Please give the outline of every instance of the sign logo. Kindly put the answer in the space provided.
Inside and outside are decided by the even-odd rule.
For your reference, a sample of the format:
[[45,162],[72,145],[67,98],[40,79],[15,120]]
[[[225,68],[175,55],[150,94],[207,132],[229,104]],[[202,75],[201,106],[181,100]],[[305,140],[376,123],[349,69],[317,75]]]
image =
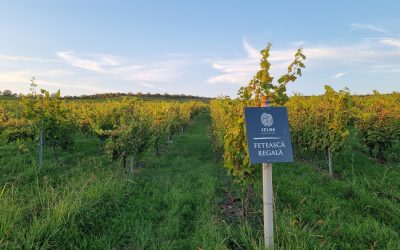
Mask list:
[[269,127],[273,125],[273,119],[272,115],[271,115],[267,113],[262,113],[261,118],[261,122],[265,127]]

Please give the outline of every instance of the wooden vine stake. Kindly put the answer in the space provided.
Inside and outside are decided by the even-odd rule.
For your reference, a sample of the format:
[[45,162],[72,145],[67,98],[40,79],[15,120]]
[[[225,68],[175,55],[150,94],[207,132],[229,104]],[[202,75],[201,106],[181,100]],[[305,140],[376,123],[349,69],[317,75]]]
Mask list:
[[[263,189],[263,205],[264,227],[264,240],[266,249],[273,249],[274,239],[273,234],[274,230],[273,219],[273,197],[272,174],[272,163],[262,163]],[[270,101],[265,95],[261,99],[261,107],[270,107]]]

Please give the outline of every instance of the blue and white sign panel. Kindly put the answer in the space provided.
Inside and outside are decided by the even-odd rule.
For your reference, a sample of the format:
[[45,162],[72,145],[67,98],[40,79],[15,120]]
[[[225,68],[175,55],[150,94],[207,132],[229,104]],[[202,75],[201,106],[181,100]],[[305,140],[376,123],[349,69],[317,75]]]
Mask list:
[[245,113],[248,147],[251,163],[263,163],[286,162],[292,162],[293,158],[291,140],[288,121],[288,116],[286,107],[251,107],[249,108],[245,108]]

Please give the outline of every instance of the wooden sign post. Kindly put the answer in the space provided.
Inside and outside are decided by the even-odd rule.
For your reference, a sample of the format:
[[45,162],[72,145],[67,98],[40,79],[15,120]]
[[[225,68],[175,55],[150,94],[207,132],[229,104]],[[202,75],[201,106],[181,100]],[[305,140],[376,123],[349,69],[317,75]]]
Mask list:
[[[272,173],[272,163],[263,163],[262,166],[263,191],[263,205],[264,239],[266,249],[273,249],[274,240],[273,236],[274,232],[273,213],[273,196]],[[262,98],[261,107],[270,107],[270,100],[266,98]]]
[[274,230],[273,201],[272,170],[272,162],[292,162],[293,158],[287,111],[286,107],[270,107],[269,99],[263,98],[261,107],[255,107],[245,108],[246,132],[247,136],[248,148],[251,163],[262,163],[263,179],[263,202],[264,224],[264,239],[266,249],[273,249],[274,240],[273,235]]
[[272,163],[263,163],[262,165],[263,171],[262,176],[263,174],[263,203],[264,225],[264,237],[265,245],[267,249],[273,249],[274,238],[273,237],[274,230],[273,215],[273,197],[272,174]]

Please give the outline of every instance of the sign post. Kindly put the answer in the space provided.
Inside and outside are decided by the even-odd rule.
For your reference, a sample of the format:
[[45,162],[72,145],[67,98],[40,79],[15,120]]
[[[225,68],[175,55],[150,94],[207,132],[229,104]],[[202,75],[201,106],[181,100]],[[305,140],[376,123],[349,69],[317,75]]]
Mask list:
[[[264,239],[265,247],[268,249],[273,249],[274,239],[273,234],[274,234],[273,211],[273,196],[272,173],[272,163],[263,163],[262,166],[263,193],[263,205]],[[270,100],[266,98],[265,102],[264,99],[261,104],[261,107],[270,107]]]
[[274,238],[273,237],[274,230],[273,215],[273,197],[272,174],[272,163],[263,163],[262,165],[263,173],[262,171],[263,179],[263,203],[264,225],[264,240],[266,249],[273,249]]
[[272,162],[293,162],[293,156],[288,121],[287,111],[285,107],[270,107],[269,100],[263,99],[260,107],[245,108],[246,131],[247,135],[248,149],[251,163],[262,163],[263,174],[263,203],[264,225],[264,239],[266,249],[273,249],[274,240],[273,235],[274,230],[273,215],[273,197],[272,174]]

